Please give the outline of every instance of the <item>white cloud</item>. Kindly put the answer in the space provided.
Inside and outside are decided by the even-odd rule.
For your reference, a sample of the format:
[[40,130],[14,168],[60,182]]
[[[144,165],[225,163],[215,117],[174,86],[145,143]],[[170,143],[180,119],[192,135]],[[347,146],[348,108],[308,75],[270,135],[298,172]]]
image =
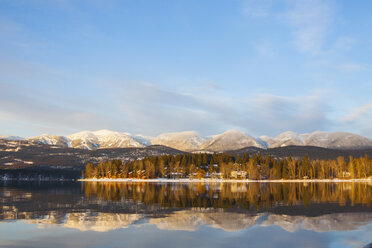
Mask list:
[[[253,18],[266,18],[276,22],[280,19],[280,23],[284,24],[294,39],[289,41],[293,44],[296,49],[305,55],[311,55],[319,66],[326,66],[339,71],[347,73],[354,73],[366,69],[366,65],[360,63],[356,61],[352,61],[345,56],[345,52],[351,50],[357,42],[355,38],[345,34],[338,37],[334,37],[330,34],[337,23],[336,20],[339,21],[343,18],[338,16],[336,3],[331,0],[289,0],[269,1],[271,0],[261,1],[250,0],[245,2],[244,9],[246,14]],[[255,49],[258,55],[263,58],[272,58],[275,54],[274,49],[266,42],[256,45]]]
[[351,50],[352,48],[357,42],[354,38],[348,36],[344,36],[337,39],[334,45],[334,49],[337,50]]
[[353,122],[358,120],[359,118],[364,116],[368,114],[372,114],[372,103],[368,103],[368,104],[363,105],[356,108],[351,111],[351,113],[344,117],[343,120],[345,122]]
[[[326,42],[328,33],[335,19],[336,9],[332,1],[328,0],[282,0],[278,1],[266,0],[261,1],[255,0],[245,0],[243,8],[245,13],[252,18],[271,18],[275,21],[279,20],[288,26],[293,36],[293,43],[300,51],[312,55],[318,55],[325,50],[324,46]],[[338,39],[335,45],[339,48],[346,49],[350,48],[354,41],[351,37],[346,36]]]
[[351,109],[347,115],[345,115],[340,119],[339,124],[342,129],[351,131],[372,139],[372,103],[368,103],[352,109]]
[[290,9],[282,17],[292,28],[296,46],[302,51],[314,55],[316,55],[320,53],[323,47],[326,37],[327,32],[334,18],[334,8],[330,2],[331,1],[317,0],[298,0],[289,2]]
[[349,62],[348,63],[344,63],[336,66],[336,68],[340,70],[342,72],[357,72],[366,69],[366,66],[362,65],[363,64]]
[[243,2],[244,7],[243,5],[244,12],[248,15],[253,18],[263,18],[268,16],[271,15],[272,8],[274,3],[272,0],[247,0]]
[[275,49],[274,49],[272,44],[268,42],[261,42],[255,46],[255,50],[257,54],[260,58],[268,59],[272,59],[276,57],[277,53],[276,55]]

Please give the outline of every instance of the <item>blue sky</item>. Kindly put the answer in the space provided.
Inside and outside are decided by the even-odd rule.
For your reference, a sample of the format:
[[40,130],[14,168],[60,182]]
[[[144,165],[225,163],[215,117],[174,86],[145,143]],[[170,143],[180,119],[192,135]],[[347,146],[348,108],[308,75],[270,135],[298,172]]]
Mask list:
[[47,133],[64,135],[83,130],[108,129],[136,134],[155,135],[164,132],[194,130],[204,135],[210,135],[230,129],[238,129],[254,136],[265,135],[275,136],[282,132],[290,130],[301,133],[316,131],[348,131],[372,138],[372,72],[371,1],[273,0],[180,1],[52,0],[0,0],[0,135],[10,134],[27,137]]

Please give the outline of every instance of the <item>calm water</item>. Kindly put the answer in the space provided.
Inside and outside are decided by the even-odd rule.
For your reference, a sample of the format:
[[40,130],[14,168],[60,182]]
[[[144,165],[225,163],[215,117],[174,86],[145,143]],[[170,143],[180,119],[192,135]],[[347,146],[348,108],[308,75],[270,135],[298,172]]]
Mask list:
[[162,247],[372,247],[372,185],[365,183],[310,183],[306,184],[300,183],[200,184],[115,183],[34,183],[2,182],[0,186],[0,247]]

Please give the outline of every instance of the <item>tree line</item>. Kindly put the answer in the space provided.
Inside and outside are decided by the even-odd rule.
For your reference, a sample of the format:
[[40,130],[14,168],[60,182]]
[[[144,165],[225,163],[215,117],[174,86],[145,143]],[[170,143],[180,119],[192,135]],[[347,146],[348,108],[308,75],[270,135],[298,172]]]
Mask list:
[[320,159],[311,160],[306,156],[300,159],[296,158],[275,158],[271,156],[264,156],[257,154],[250,156],[246,153],[236,156],[224,153],[216,153],[212,154],[204,153],[197,153],[193,154],[184,154],[155,156],[124,162],[120,160],[105,161],[97,164],[88,163],[85,168],[84,178],[136,178],[140,179],[161,178],[199,178],[250,179],[254,180],[265,179],[323,179],[342,178],[346,179],[367,178],[372,176],[372,160],[366,155],[358,158],[350,157],[347,159],[341,156],[334,160],[318,160]]

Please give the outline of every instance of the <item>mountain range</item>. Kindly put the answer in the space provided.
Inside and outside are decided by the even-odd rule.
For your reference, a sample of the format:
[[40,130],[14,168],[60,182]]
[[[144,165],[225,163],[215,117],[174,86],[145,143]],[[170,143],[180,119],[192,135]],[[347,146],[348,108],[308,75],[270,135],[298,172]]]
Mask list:
[[[166,133],[161,134],[155,137],[151,137],[140,135],[134,135],[106,130],[101,130],[97,131],[84,131],[65,136],[49,135],[43,135],[24,139],[32,143],[52,145],[53,146],[63,148],[76,148],[92,150],[107,148],[140,148],[152,145],[161,145],[188,152],[217,152],[235,150],[248,147],[269,148],[283,147],[292,145],[299,146],[313,146],[326,148],[349,149],[369,148],[372,147],[372,140],[365,137],[350,133],[344,132],[324,132],[318,131],[311,133],[299,134],[289,131],[281,134],[275,137],[262,136],[255,138],[237,130],[229,130],[220,134],[204,137],[194,131]],[[24,140],[19,136],[0,136],[0,139],[13,140]]]

